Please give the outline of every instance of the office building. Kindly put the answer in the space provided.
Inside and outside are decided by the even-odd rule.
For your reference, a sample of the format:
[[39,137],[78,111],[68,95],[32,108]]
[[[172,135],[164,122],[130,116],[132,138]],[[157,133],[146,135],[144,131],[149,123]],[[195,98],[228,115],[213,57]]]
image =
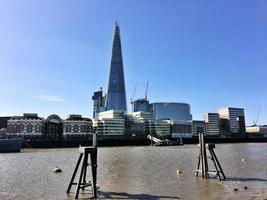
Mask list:
[[156,128],[156,135],[160,138],[164,139],[166,138],[170,138],[171,136],[171,126],[169,122],[169,120],[158,120],[155,122]]
[[169,119],[174,121],[175,122],[185,122],[192,121],[192,117],[190,109],[190,105],[186,103],[166,102],[155,102],[157,103],[153,103],[149,104],[149,110],[154,118],[157,120],[164,119]]
[[99,89],[101,90],[94,92],[94,93],[92,97],[93,103],[93,118],[98,118],[98,114],[105,111],[105,105],[104,107],[105,97],[104,99],[102,88]]
[[219,125],[220,121],[219,114],[217,113],[205,113],[204,116],[205,125],[206,129],[206,135],[209,136],[219,136],[220,132],[220,128]]
[[192,121],[182,121],[176,122],[172,120],[169,120],[171,125],[171,134],[172,138],[188,138],[193,137],[192,130]]
[[[148,135],[155,135],[157,134],[155,120],[153,117],[152,118],[149,112],[131,112],[133,113],[129,113],[125,116],[128,123],[129,124],[133,123],[134,124],[141,124],[140,127],[144,126],[144,137],[146,137]],[[137,135],[134,132],[132,133],[135,135]]]
[[124,139],[125,137],[125,126],[124,111],[118,110],[108,110],[110,111],[100,112],[99,114],[99,118],[97,119],[93,119],[93,126],[99,138],[118,139]]
[[118,24],[117,23],[115,24],[114,33],[112,51],[109,79],[108,88],[106,99],[106,105],[105,103],[106,110],[120,110],[127,111],[126,98],[125,88],[124,73],[123,66],[122,51],[121,46],[120,29]]
[[225,107],[227,108],[223,108],[219,109],[219,113],[221,121],[221,123],[220,121],[222,131],[226,134],[230,134],[233,136],[237,135],[235,136],[245,135],[246,131],[245,130],[245,117],[244,110],[245,109],[241,108]]
[[206,134],[206,126],[205,121],[201,120],[193,120],[192,123],[192,132],[193,136],[198,136],[199,132],[204,132],[202,133]]
[[134,101],[133,104],[135,105],[133,105],[134,107],[133,112],[149,112],[149,101],[146,99],[138,99]]

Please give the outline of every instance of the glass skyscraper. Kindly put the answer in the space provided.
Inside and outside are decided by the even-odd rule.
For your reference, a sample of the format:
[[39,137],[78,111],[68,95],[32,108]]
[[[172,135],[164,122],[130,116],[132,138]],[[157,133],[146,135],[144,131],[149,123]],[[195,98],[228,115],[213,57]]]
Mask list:
[[173,120],[176,122],[188,122],[192,121],[192,116],[190,110],[190,105],[186,103],[166,102],[156,102],[158,103],[153,103],[149,104],[149,110],[152,114],[153,117],[157,120],[164,119],[168,119]]
[[110,71],[108,89],[106,99],[106,110],[120,110],[127,111],[126,100],[125,85],[123,67],[122,52],[121,47],[120,30],[119,26],[116,21],[115,26],[113,39],[112,54],[111,58]]

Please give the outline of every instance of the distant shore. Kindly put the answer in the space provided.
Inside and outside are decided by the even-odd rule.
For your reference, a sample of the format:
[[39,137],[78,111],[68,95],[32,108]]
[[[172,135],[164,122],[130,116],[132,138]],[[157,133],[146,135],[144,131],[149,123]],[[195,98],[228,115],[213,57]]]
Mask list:
[[[23,143],[23,148],[56,148],[77,147],[81,145],[82,146],[91,146],[92,144],[92,140],[89,140],[82,139],[78,140],[62,140],[58,141],[46,140],[38,140],[27,141]],[[97,141],[98,146],[102,147],[123,146],[131,146],[150,145],[151,141],[147,139],[122,139],[118,140],[114,139],[102,139]],[[206,142],[209,143],[256,143],[267,142],[267,138],[206,138]],[[194,137],[196,138],[184,138],[183,141],[184,144],[197,144],[198,142],[198,138]]]

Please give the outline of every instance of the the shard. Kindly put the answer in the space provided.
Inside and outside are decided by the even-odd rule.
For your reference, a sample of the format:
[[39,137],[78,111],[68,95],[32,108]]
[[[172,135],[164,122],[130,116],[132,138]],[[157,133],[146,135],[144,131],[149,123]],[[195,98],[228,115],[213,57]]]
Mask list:
[[112,52],[110,68],[109,81],[107,94],[106,99],[106,110],[120,110],[127,111],[126,101],[125,84],[124,78],[123,63],[121,46],[120,31],[119,25],[115,22],[114,34],[113,39]]

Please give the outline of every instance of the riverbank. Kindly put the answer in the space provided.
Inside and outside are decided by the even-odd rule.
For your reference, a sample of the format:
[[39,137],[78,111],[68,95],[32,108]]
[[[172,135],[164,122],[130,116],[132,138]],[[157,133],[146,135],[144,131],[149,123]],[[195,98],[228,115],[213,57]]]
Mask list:
[[[83,139],[79,140],[75,139],[77,140],[62,140],[58,141],[46,140],[36,140],[28,141],[24,142],[23,147],[24,148],[68,148],[82,146],[91,146],[92,144],[92,140],[85,140]],[[113,140],[109,139],[109,140],[102,139],[97,141],[98,146],[104,147],[121,146],[137,146],[150,145],[151,141],[147,139],[127,139],[129,140],[123,139],[117,140],[113,139]],[[206,138],[206,142],[209,143],[256,143],[267,142],[267,138]],[[183,141],[184,144],[197,144],[198,142],[198,138],[196,137],[194,138],[184,138]]]

